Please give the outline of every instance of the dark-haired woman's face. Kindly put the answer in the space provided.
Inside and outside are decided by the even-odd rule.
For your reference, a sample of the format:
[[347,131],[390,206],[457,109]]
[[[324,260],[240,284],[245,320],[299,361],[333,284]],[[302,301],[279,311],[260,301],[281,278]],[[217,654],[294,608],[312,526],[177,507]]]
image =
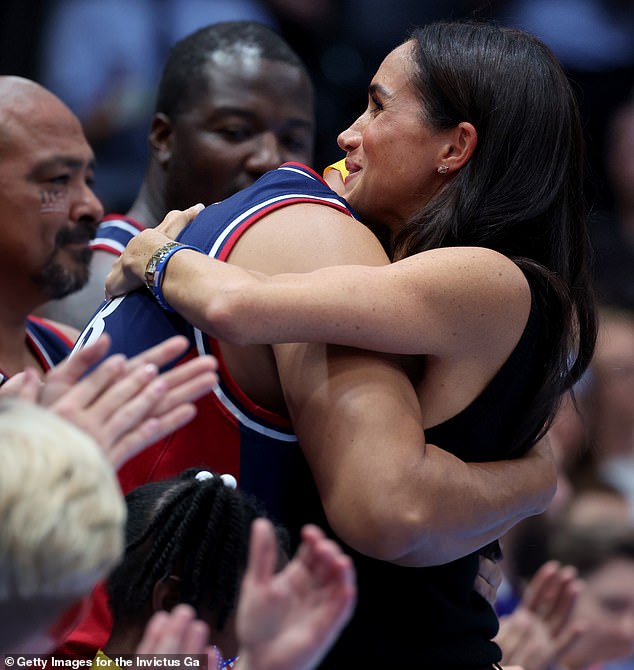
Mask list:
[[440,156],[447,143],[447,133],[436,131],[424,122],[420,99],[412,81],[414,66],[412,44],[408,42],[393,50],[385,59],[371,82],[367,109],[338,139],[339,146],[347,152],[346,166],[350,173],[346,179],[344,196],[367,223],[385,225],[397,232],[415,211],[424,205],[446,182],[446,177],[438,174],[437,169],[442,162]]

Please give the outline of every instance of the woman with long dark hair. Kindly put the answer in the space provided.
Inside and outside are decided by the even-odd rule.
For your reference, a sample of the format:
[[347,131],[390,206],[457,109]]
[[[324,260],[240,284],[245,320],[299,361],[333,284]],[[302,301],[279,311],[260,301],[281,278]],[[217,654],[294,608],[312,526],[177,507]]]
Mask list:
[[[106,285],[111,296],[136,288],[144,277],[161,306],[175,310],[202,333],[236,344],[325,342],[398,355],[414,386],[426,447],[409,453],[399,444],[373,443],[372,381],[363,392],[349,393],[352,369],[340,363],[332,349],[321,359],[315,345],[284,344],[273,349],[293,425],[320,496],[321,508],[332,531],[354,551],[360,597],[356,614],[323,667],[385,667],[388,663],[414,668],[491,668],[500,655],[491,640],[498,626],[492,609],[472,593],[478,552],[461,557],[453,536],[443,543],[441,530],[471,505],[467,486],[463,497],[443,495],[436,482],[454,479],[451,469],[424,469],[434,445],[466,461],[490,461],[525,454],[546,432],[562,395],[582,375],[592,356],[596,331],[582,186],[584,155],[581,124],[574,94],[560,65],[545,45],[528,33],[486,24],[447,22],[421,27],[387,56],[370,84],[368,109],[339,138],[348,171],[340,198],[314,173],[302,166],[286,165],[264,176],[244,194],[205,209],[170,214],[158,229],[145,231],[130,243]],[[336,263],[312,272],[267,276],[246,271],[219,253],[211,238],[223,225],[229,240],[257,203],[264,224],[248,230],[254,243],[261,229],[335,217],[350,228],[355,216],[380,237],[392,263],[375,255],[354,265]],[[368,426],[368,443],[336,440],[342,424],[331,412],[335,401],[349,404],[348,422]],[[496,527],[492,517],[479,513],[478,522],[464,527],[463,537]],[[315,514],[296,486],[292,517]],[[404,421],[405,409],[393,415],[394,425]]]

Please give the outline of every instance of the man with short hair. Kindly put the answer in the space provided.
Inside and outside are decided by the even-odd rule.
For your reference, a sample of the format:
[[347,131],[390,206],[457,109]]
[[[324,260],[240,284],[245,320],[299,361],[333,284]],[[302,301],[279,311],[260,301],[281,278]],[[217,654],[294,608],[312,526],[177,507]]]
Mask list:
[[211,205],[254,183],[264,173],[290,160],[310,165],[313,156],[315,123],[313,86],[305,66],[286,42],[268,26],[252,21],[230,21],[210,25],[196,31],[175,44],[164,66],[148,138],[151,152],[145,177],[135,201],[125,216],[108,215],[100,226],[95,240],[90,282],[79,292],[45,306],[40,313],[78,328],[84,326],[104,298],[104,282],[113,262],[130,239],[141,229],[156,226],[170,210],[186,208],[198,202]]

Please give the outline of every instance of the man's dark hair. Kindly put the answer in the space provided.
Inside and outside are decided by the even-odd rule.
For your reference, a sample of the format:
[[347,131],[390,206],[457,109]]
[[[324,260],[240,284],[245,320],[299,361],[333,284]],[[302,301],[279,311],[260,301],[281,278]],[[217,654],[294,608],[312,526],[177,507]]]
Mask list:
[[264,59],[286,63],[302,70],[310,81],[309,75],[304,64],[296,53],[280,35],[266,25],[252,21],[229,21],[212,24],[199,29],[176,43],[172,48],[164,66],[158,92],[155,112],[163,113],[173,118],[192,107],[199,98],[208,93],[208,74],[207,70],[210,65],[212,54],[219,52],[229,53],[238,51],[250,46]]

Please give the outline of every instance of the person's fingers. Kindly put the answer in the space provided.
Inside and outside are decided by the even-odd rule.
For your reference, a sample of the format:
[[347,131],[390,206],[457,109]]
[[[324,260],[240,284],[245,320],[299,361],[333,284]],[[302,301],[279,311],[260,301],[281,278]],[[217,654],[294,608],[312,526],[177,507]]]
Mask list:
[[261,517],[254,520],[251,527],[251,537],[246,571],[244,575],[258,583],[268,580],[274,574],[277,557],[276,541],[274,529],[271,523],[268,519]]
[[522,600],[525,607],[539,616],[549,628],[552,637],[556,637],[569,620],[579,588],[571,586],[576,581],[577,571],[573,566],[563,566],[555,561],[548,561],[538,571],[527,587]]
[[190,346],[189,340],[184,336],[180,335],[176,335],[144,351],[129,359],[128,364],[128,369],[133,369],[139,366],[147,364],[153,364],[160,368],[172,362],[178,357],[182,355]]
[[498,559],[493,559],[487,556],[481,555],[480,558],[480,571],[484,579],[489,583],[491,587],[497,591],[503,580],[503,571],[501,565],[501,561]]
[[531,616],[534,615],[519,606],[512,614],[500,618],[500,628],[495,640],[503,651],[504,658],[513,662],[529,633],[532,623]]
[[20,399],[35,403],[39,402],[40,397],[43,387],[43,382],[36,370],[30,367],[23,370],[23,382],[18,396]]
[[176,367],[161,375],[161,380],[165,383],[166,391],[153,410],[152,415],[159,416],[184,402],[191,402],[210,392],[218,380],[216,372],[217,362],[213,356],[201,356]]
[[497,588],[487,581],[481,574],[477,574],[474,583],[474,590],[488,602],[492,606],[494,605],[497,598]]
[[188,226],[204,208],[203,204],[199,203],[185,210],[173,210],[167,213],[164,219],[155,229],[174,240],[183,230],[183,229]]
[[169,614],[163,611],[159,611],[152,616],[147,624],[142,638],[136,650],[137,654],[145,654],[154,653],[163,634],[169,622]]
[[551,664],[554,665],[572,649],[586,633],[587,628],[585,623],[577,622],[566,627],[555,641]]
[[339,560],[345,558],[338,545],[333,541],[324,537],[316,542],[310,555],[310,567],[313,578],[318,584],[323,585],[338,582],[342,579],[344,571],[343,569],[345,561]]
[[322,530],[316,526],[309,524],[302,527],[302,537],[303,541],[297,555],[303,562],[310,575],[312,583],[312,588],[320,590],[321,600],[327,602],[330,613],[328,618],[341,624],[352,614],[356,600],[356,578],[352,559],[342,551],[341,547],[334,541],[326,537]]
[[66,383],[72,384],[79,380],[89,369],[105,357],[109,350],[111,343],[110,335],[104,333],[94,342],[77,350],[48,372],[46,376],[47,380],[55,381],[62,380]]
[[104,283],[104,299],[109,301],[122,296],[144,286],[143,281],[130,273],[127,273],[124,269],[124,265],[122,260],[118,259],[106,276]]
[[30,402],[37,403],[42,386],[42,382],[38,374],[34,369],[29,367],[21,372],[14,375],[3,384],[0,390],[0,397],[11,397],[16,398]]
[[208,651],[210,631],[209,627],[203,620],[195,619],[185,627],[181,642],[181,649],[176,653],[187,654],[204,654]]
[[[195,416],[196,408],[192,402],[210,391],[217,382],[216,363],[214,357],[201,357],[184,365],[182,370],[174,370],[156,379],[158,371],[154,364],[146,363],[126,372],[124,360],[118,357],[111,358],[78,383],[53,406],[56,412],[69,419],[93,436],[104,449],[110,461],[118,468],[145,447],[186,424]],[[162,351],[172,351],[173,344]]]
[[155,407],[167,390],[166,386],[162,379],[156,379],[158,371],[154,365],[150,364],[137,369],[112,385],[97,398],[88,411],[93,422],[100,425],[103,436],[103,444],[113,443],[129,432],[134,430],[140,426],[142,421],[152,415]]
[[145,420],[135,429],[130,431],[105,451],[116,470],[146,447],[172,432],[187,424],[196,415],[196,407],[192,404],[184,404],[159,417],[151,417]]
[[478,573],[474,581],[474,590],[480,595],[492,606],[495,604],[498,589],[502,581],[503,575],[502,569],[499,560],[495,560],[487,556],[480,555],[479,560]]
[[207,662],[207,666],[208,670],[212,670],[221,666],[221,655],[217,647],[213,646],[206,646]]
[[542,603],[545,596],[552,588],[552,582],[556,578],[561,566],[559,562],[552,560],[544,563],[537,571],[527,584],[522,596],[522,604],[531,611],[536,612]]
[[571,566],[568,572],[568,581],[562,583],[559,594],[548,622],[552,632],[553,636],[557,636],[569,623],[577,600],[584,587],[584,581],[577,578],[577,571]]
[[[125,362],[123,358],[116,357],[114,361],[110,359],[77,384],[56,403],[52,407],[58,414],[70,420],[89,434],[102,446],[108,457],[115,466],[130,457],[127,452],[136,451],[150,443],[146,440],[139,442],[139,436],[134,433],[140,426],[144,418],[150,413],[165,391],[165,385],[159,380],[154,384],[149,383],[157,376],[157,368],[152,365],[141,367],[129,374],[125,374]],[[125,444],[117,444],[118,440],[127,433],[131,433],[130,438]],[[148,426],[144,426],[144,432],[148,432]],[[123,378],[116,381],[123,374]]]
[[175,351],[182,350],[182,340],[178,337],[150,350],[147,356],[139,356],[131,367],[117,355],[108,359],[94,371],[82,380],[66,395],[65,402],[69,404],[83,402],[83,407],[90,410],[93,421],[104,424],[105,438],[109,442],[116,440],[147,416],[156,416],[164,424],[163,417],[181,405],[190,403],[211,390],[217,381],[216,370],[216,360],[210,356],[199,357],[162,375],[159,379],[153,381],[158,373],[157,363],[147,361],[160,361],[171,360]]
[[195,618],[195,612],[191,606],[182,604],[178,604],[168,615],[167,620],[163,624],[160,637],[154,643],[155,648],[143,653],[171,654],[183,653],[183,641],[186,639],[188,627],[192,624]]
[[[81,380],[71,384],[61,396],[51,404],[51,408],[65,418],[77,420],[79,411],[85,410],[96,402],[102,402],[118,379],[125,373],[125,356],[118,354],[109,357]],[[46,393],[46,387],[43,392]]]
[[110,337],[104,334],[92,344],[73,353],[59,364],[46,373],[39,397],[39,403],[46,407],[48,407],[65,395],[69,390],[73,389],[80,378],[92,367],[105,357],[110,346]]

